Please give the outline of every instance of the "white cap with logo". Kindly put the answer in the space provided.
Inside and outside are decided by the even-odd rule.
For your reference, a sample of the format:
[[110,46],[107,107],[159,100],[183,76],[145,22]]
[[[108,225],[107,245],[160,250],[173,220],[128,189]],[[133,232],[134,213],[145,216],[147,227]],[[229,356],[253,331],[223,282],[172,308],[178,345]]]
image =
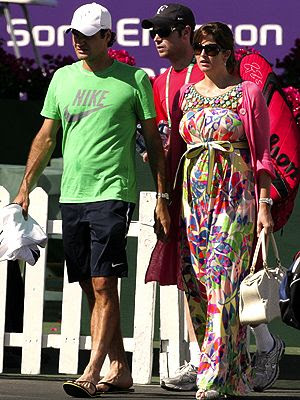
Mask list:
[[111,16],[108,10],[104,7],[94,2],[87,4],[83,5],[76,9],[73,16],[70,27],[65,32],[69,32],[73,29],[78,31],[87,36],[91,36],[93,35],[102,29],[111,29],[112,25]]

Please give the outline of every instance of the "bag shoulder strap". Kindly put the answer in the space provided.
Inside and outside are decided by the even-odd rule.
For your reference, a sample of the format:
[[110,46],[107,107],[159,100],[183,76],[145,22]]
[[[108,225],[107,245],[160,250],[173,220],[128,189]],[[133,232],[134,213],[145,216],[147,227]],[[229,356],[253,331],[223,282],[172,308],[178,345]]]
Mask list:
[[[262,247],[262,251],[263,267],[267,272],[269,269],[267,262],[267,253],[266,238],[265,231],[266,230],[262,229],[261,233],[260,233],[254,253],[252,263],[250,269],[250,274],[254,274],[260,248],[261,247]],[[283,269],[280,259],[280,258],[276,242],[273,233],[269,234],[271,241],[274,253],[276,259],[276,263],[278,268]]]

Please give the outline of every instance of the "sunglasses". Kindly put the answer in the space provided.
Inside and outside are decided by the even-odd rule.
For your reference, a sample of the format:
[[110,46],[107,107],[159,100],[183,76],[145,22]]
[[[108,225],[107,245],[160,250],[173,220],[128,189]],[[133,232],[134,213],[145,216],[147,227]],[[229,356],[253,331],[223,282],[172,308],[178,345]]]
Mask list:
[[200,55],[204,49],[205,54],[209,56],[216,56],[220,53],[219,52],[223,50],[220,46],[216,44],[212,44],[202,45],[199,43],[194,43],[193,46],[193,48],[195,55]]
[[159,28],[155,29],[153,28],[149,33],[151,38],[154,39],[157,34],[160,38],[167,38],[171,33],[177,29],[178,28],[172,27],[165,27],[163,28]]

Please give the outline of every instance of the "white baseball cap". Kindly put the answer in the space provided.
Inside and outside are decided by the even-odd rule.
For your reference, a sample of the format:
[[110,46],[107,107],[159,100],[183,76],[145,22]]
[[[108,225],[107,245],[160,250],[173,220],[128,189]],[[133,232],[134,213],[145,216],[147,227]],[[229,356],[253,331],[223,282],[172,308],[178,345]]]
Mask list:
[[81,6],[74,12],[70,27],[65,32],[69,32],[73,29],[78,31],[87,36],[91,36],[93,35],[102,29],[111,29],[112,26],[111,15],[108,10],[104,7],[94,2],[87,4]]

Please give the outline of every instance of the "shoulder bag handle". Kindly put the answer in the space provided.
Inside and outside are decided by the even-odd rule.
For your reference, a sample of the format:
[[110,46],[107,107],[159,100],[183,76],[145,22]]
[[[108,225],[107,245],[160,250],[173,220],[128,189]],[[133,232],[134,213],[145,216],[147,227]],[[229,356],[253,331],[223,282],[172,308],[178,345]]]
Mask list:
[[[268,272],[269,268],[267,262],[266,238],[266,237],[264,228],[261,232],[262,233],[260,233],[254,253],[251,267],[250,268],[250,274],[254,275],[255,271],[255,265],[256,265],[260,247],[262,247],[263,268]],[[277,267],[282,270],[283,270],[283,268],[280,259],[278,250],[275,239],[273,233],[270,233],[269,237],[271,238],[271,241],[276,260]]]

